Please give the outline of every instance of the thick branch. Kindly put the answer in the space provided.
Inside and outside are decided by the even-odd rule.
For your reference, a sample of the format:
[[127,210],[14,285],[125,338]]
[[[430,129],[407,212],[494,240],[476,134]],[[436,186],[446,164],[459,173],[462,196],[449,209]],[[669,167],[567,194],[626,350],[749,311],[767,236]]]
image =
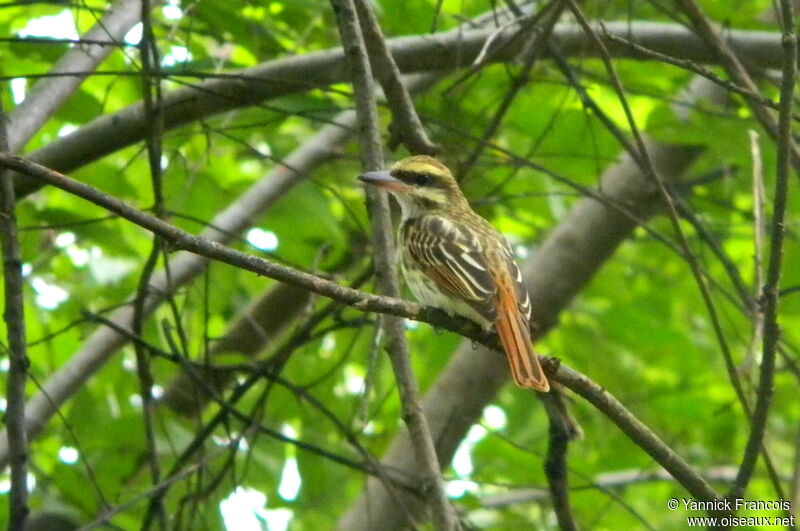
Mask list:
[[62,74],[77,73],[72,76],[49,77],[39,81],[20,104],[9,115],[9,152],[19,152],[39,129],[63,104],[74,92],[83,81],[116,47],[99,42],[118,42],[138,22],[141,14],[140,0],[119,0],[94,27],[82,36],[82,41],[97,41],[93,44],[83,44],[73,47],[57,61],[49,73],[54,74]]
[[[255,104],[274,98],[340,82],[346,80],[342,52],[338,48],[269,62],[249,69],[200,82],[192,86],[164,94],[163,125],[165,131],[229,110]],[[487,40],[493,39],[493,51],[486,59],[499,62],[515,57],[528,41],[511,27],[499,33],[494,30],[449,31],[440,34],[389,39],[387,45],[401,72],[443,71],[455,69],[472,62],[481,52]],[[99,117],[77,130],[30,154],[31,159],[51,168],[67,172],[143,139],[146,127],[141,103],[135,103],[117,112]],[[625,21],[605,24],[602,30],[661,53],[698,62],[715,62],[715,57],[699,38],[681,26],[670,24]],[[776,33],[732,30],[727,34],[729,45],[750,63],[764,68],[780,66],[780,35]],[[576,24],[557,24],[552,37],[565,56],[578,54],[585,56],[597,55],[598,51]],[[641,59],[640,55],[628,46],[607,41],[608,51],[615,56]],[[38,189],[39,183],[24,180],[16,184],[18,198]]]

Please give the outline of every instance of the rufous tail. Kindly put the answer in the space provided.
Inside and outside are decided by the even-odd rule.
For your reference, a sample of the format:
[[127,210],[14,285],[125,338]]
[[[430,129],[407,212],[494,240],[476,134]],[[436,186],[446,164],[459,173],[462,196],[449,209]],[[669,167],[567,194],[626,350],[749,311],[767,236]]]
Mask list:
[[515,297],[509,293],[499,293],[498,316],[495,326],[508,360],[514,382],[520,387],[531,388],[544,392],[550,391],[550,387],[536,354],[533,349],[528,326],[517,305]]

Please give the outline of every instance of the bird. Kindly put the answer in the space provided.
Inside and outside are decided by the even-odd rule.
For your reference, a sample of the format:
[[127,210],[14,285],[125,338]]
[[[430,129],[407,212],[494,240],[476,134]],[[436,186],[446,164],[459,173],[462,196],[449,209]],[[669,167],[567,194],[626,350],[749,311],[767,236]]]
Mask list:
[[550,386],[532,345],[529,326],[531,309],[530,298],[508,242],[488,221],[473,211],[449,169],[437,159],[426,155],[417,155],[400,160],[387,170],[365,172],[358,177],[361,182],[389,191],[396,199],[402,212],[396,240],[400,266],[407,285],[416,299],[422,303],[474,321],[487,331],[492,328],[496,331],[508,360],[512,377],[517,386],[548,392]]

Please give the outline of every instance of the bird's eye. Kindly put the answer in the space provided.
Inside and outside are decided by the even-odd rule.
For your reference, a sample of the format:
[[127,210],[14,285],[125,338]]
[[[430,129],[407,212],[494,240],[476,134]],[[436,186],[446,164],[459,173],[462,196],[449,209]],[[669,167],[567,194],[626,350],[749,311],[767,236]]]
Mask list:
[[416,184],[421,186],[425,186],[431,183],[431,178],[429,174],[419,174],[416,178]]

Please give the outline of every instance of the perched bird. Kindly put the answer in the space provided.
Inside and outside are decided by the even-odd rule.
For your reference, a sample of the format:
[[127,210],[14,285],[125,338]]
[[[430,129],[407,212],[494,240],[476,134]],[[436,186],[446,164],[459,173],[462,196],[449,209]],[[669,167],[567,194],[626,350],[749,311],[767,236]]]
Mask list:
[[386,189],[393,194],[401,206],[402,217],[398,234],[398,249],[402,271],[410,290],[420,302],[467,318],[487,329],[495,327],[507,356],[514,381],[519,386],[548,391],[550,387],[533,349],[529,331],[530,299],[508,243],[487,221],[472,210],[448,168],[434,158],[427,156],[412,156],[396,163],[390,170],[368,172],[358,177],[363,182]]

